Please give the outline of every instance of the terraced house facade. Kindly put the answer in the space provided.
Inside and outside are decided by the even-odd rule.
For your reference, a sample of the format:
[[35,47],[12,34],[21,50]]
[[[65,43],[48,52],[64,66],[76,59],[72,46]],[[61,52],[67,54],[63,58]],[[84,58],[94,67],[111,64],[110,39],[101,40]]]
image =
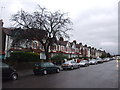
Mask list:
[[[81,43],[77,43],[75,39],[73,42],[65,41],[61,36],[58,41],[57,39],[57,42],[52,45],[49,49],[50,56],[48,57],[52,57],[57,54],[63,54],[69,57],[69,58],[78,57],[83,57],[94,58],[101,57],[103,53],[107,53],[104,51],[98,50],[95,48],[90,46],[84,45]],[[46,57],[44,51],[44,49],[41,43],[35,39],[34,39],[30,42],[22,43],[19,47],[17,46],[18,47],[14,46],[13,48],[12,44],[12,40],[13,41],[11,37],[12,31],[15,29],[13,28],[6,28],[2,27],[2,31],[5,33],[5,37],[3,41],[5,42],[3,42],[4,44],[4,50],[3,50],[5,54],[5,57],[9,57],[11,52],[17,51],[21,51],[32,52],[39,53],[40,55],[40,59],[45,59]]]

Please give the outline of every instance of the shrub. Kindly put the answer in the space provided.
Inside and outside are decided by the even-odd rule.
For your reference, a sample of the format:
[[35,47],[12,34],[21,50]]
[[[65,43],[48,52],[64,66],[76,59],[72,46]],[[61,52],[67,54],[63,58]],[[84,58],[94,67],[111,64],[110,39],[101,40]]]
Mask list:
[[62,54],[59,54],[54,56],[50,59],[57,64],[63,64],[61,63],[65,61],[63,60],[68,58],[68,57]]
[[11,53],[11,56],[9,58],[9,60],[16,62],[25,62],[36,61],[41,60],[39,58],[39,54],[38,53],[28,52],[15,52]]
[[85,60],[90,58],[88,57],[79,57],[79,59],[85,59]]
[[102,58],[106,58],[107,56],[103,54],[99,57]]

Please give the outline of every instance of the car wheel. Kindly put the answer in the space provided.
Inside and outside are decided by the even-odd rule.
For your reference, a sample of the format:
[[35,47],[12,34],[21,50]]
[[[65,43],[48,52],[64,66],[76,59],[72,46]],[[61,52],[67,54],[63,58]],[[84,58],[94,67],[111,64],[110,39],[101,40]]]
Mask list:
[[11,79],[13,80],[17,80],[18,79],[18,75],[14,73],[14,74],[11,75]]
[[72,71],[74,69],[72,65],[71,68]]
[[57,68],[56,71],[58,74],[60,71],[60,69]]
[[47,70],[44,70],[43,73],[45,75],[47,75]]

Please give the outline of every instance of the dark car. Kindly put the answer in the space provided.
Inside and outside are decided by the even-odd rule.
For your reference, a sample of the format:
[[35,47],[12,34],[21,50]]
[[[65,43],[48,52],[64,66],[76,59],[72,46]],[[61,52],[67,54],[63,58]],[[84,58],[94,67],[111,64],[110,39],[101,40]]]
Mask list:
[[15,69],[12,68],[12,67],[5,63],[0,63],[0,68],[2,68],[2,79],[6,79],[17,80],[18,79],[18,75]]
[[60,72],[60,67],[50,62],[39,62],[41,63],[36,63],[33,68],[34,75],[42,74],[46,75],[46,74],[55,72],[58,73]]

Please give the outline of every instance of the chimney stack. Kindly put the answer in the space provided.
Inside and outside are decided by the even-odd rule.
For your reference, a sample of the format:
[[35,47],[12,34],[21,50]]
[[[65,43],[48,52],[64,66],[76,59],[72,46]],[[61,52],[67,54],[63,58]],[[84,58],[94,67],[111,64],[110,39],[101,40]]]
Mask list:
[[63,37],[60,37],[59,41],[64,41]]

